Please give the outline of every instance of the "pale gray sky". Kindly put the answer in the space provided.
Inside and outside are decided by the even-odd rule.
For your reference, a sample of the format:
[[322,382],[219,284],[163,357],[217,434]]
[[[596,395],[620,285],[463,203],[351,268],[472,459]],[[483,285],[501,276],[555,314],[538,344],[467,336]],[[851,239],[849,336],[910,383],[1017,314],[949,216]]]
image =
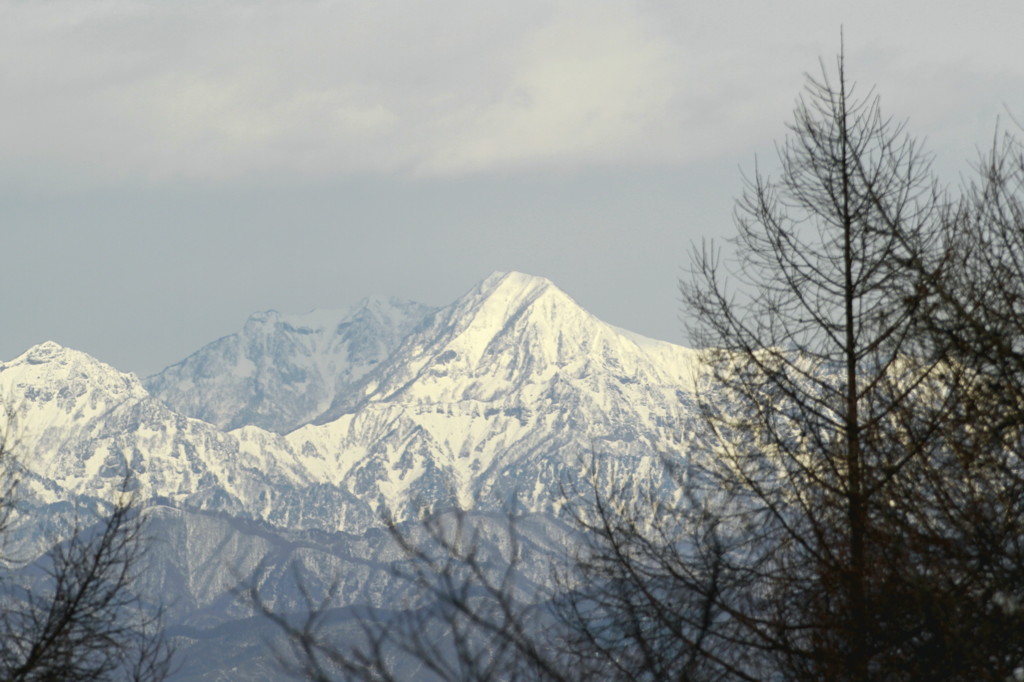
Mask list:
[[844,25],[849,73],[862,86],[877,85],[884,109],[925,139],[949,180],[991,139],[998,116],[1024,118],[1023,2],[732,0],[689,2],[658,0],[295,0],[284,2],[253,0],[0,0],[0,295],[0,361],[48,338],[88,352],[126,371],[149,374],[241,326],[249,312],[270,308],[288,312],[345,307],[370,294],[396,295],[433,304],[447,304],[493,270],[514,269],[549,277],[599,318],[650,336],[683,342],[675,285],[691,241],[731,235],[731,204],[756,153],[769,160],[808,72],[833,61]]

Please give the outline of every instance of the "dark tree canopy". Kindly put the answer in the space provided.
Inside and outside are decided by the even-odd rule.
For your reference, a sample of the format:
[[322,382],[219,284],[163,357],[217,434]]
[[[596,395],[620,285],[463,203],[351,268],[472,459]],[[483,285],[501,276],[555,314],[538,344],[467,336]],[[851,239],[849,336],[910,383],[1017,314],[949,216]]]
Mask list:
[[[725,616],[717,626],[738,657],[734,664],[754,680],[771,671],[788,679],[1004,679],[1022,662],[1022,651],[994,631],[1017,637],[1024,620],[992,606],[991,597],[997,585],[958,554],[982,550],[984,528],[971,518],[980,502],[975,486],[984,479],[989,490],[1009,482],[1007,466],[970,467],[953,425],[956,413],[979,396],[968,387],[969,369],[948,354],[949,342],[934,335],[933,321],[949,314],[937,291],[958,266],[948,243],[963,210],[937,189],[918,145],[881,113],[876,96],[856,97],[839,58],[836,80],[812,80],[798,106],[790,136],[780,148],[781,173],[777,180],[756,173],[737,209],[738,294],[727,290],[720,260],[708,249],[695,257],[695,278],[682,289],[715,376],[704,405],[717,442],[708,474],[714,485],[730,492],[730,513],[739,515],[741,532],[730,532],[716,570],[742,578],[743,589],[715,601]],[[987,548],[1020,570],[1019,556],[1006,544]],[[1010,452],[975,442],[971,447],[1004,463]],[[1017,594],[1024,585],[1016,578],[1002,586]]]

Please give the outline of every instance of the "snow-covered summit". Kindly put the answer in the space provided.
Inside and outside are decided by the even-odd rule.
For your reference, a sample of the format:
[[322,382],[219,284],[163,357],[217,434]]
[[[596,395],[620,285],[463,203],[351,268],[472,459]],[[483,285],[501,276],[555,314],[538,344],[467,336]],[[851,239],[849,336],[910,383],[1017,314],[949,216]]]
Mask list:
[[322,413],[337,396],[382,361],[432,309],[421,304],[397,299],[369,298],[346,310],[316,310],[300,315],[287,315],[271,310],[255,313],[248,318],[241,331],[213,342],[182,361],[144,380],[151,393],[177,412],[229,429],[252,425],[284,434]]
[[484,296],[489,296],[502,291],[512,295],[529,296],[538,291],[551,287],[557,288],[549,279],[542,276],[528,274],[517,271],[494,271],[472,289]]
[[59,375],[66,372],[85,371],[99,372],[101,374],[115,374],[121,376],[129,376],[102,362],[84,352],[66,347],[52,340],[48,340],[30,348],[16,358],[0,365],[6,369],[22,366],[36,366],[46,369],[39,369],[42,375]]
[[659,385],[689,385],[697,355],[679,346],[634,335],[597,319],[546,278],[512,272],[494,273],[449,306],[426,319],[379,369],[365,378],[359,395],[349,395],[316,422],[323,423],[368,402],[389,401],[405,394],[410,400],[448,402],[469,399],[486,401],[521,390],[528,385],[544,385],[555,380],[578,380],[592,383],[600,377],[614,377],[615,381]]
[[[543,320],[535,319],[547,317],[549,322],[554,322],[551,316],[557,312],[567,313],[579,308],[575,302],[545,278],[526,275],[516,272],[506,273],[494,273],[449,308],[443,322],[451,332],[449,343],[458,346],[458,350],[478,360],[493,341],[502,334],[511,331],[509,326],[539,323],[544,324]],[[528,321],[523,319],[531,316],[535,318]]]
[[[123,402],[145,398],[148,394],[134,374],[124,373],[86,353],[65,347],[53,341],[47,341],[31,348],[15,359],[0,365],[0,395],[5,400],[18,400],[11,407],[20,413],[22,422],[44,407],[47,414],[63,414],[68,421],[79,421],[104,412]],[[60,408],[55,412],[48,408],[52,404]]]
[[597,439],[633,459],[633,467],[650,466],[669,432],[679,428],[680,393],[689,387],[698,362],[694,351],[633,335],[600,321],[548,280],[518,273],[494,273],[449,306],[426,318],[379,367],[371,372],[318,419],[286,436],[295,452],[316,453],[346,488],[359,491],[372,508],[389,508],[399,515],[418,499],[429,498],[433,503],[471,505],[483,494],[509,494],[508,486],[528,491],[526,505],[543,507],[546,487],[557,482],[563,467],[586,454]]
[[356,310],[367,305],[368,299],[358,305],[348,309],[314,309],[306,313],[298,314],[283,314],[273,309],[252,313],[246,321],[243,327],[244,333],[255,334],[261,330],[272,329],[279,326],[301,333],[317,333],[334,329]]

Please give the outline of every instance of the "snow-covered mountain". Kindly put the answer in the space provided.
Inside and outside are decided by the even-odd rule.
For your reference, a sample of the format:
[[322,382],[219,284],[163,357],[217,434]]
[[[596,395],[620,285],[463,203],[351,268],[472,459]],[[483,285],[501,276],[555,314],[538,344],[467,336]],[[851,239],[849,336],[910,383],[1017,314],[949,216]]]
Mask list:
[[[149,395],[134,375],[125,374],[85,354],[47,341],[0,367],[0,391],[15,409],[14,422],[5,429],[15,445],[12,454],[25,471],[18,493],[26,504],[51,504],[78,499],[110,499],[130,472],[132,489],[144,500],[159,499],[184,508],[218,511],[244,518],[258,519],[286,527],[339,525],[332,513],[343,507],[351,509],[355,505],[338,490],[320,491],[318,483],[280,435],[251,427],[240,433],[223,432],[211,424],[177,414]],[[311,503],[325,511],[327,518],[303,519]],[[363,524],[371,519],[364,513]]]
[[[52,511],[110,499],[129,471],[139,498],[153,503],[162,541],[174,547],[160,553],[151,575],[160,590],[189,606],[175,613],[179,623],[211,625],[240,616],[227,595],[227,576],[261,568],[268,576],[281,575],[293,559],[324,580],[341,570],[353,601],[384,595],[387,572],[365,558],[388,553],[386,535],[375,530],[385,512],[399,520],[417,518],[423,510],[459,507],[488,515],[511,505],[555,519],[564,495],[589,474],[592,459],[601,484],[627,485],[664,476],[663,455],[680,456],[697,447],[691,399],[700,369],[696,352],[636,335],[599,321],[548,280],[519,273],[495,273],[446,308],[434,309],[410,302],[369,300],[346,312],[286,316],[271,312],[253,315],[240,333],[216,341],[144,382],[79,352],[47,342],[0,366],[0,395],[15,408],[18,460],[26,470],[20,491],[27,517],[46,518],[44,526],[59,536],[61,523]],[[26,553],[44,543],[29,523],[15,538]],[[317,532],[344,539],[309,541]],[[283,604],[289,602],[284,587],[274,589]]]
[[[185,507],[218,511],[288,527],[360,531],[386,511],[403,518],[415,515],[422,506],[500,508],[514,497],[527,508],[540,512],[558,505],[557,489],[592,454],[614,454],[608,465],[627,467],[632,476],[654,475],[660,468],[659,454],[686,435],[688,397],[697,367],[694,351],[634,335],[599,321],[546,279],[512,273],[492,275],[450,306],[430,313],[418,304],[368,301],[333,323],[325,316],[288,318],[275,314],[252,317],[241,334],[219,340],[148,381],[161,399],[153,398],[137,379],[79,352],[46,342],[0,367],[0,386],[19,408],[20,426],[31,439],[33,493],[50,502],[66,495],[103,495],[130,469],[141,492]],[[231,424],[249,414],[252,421],[317,420],[283,435],[252,424],[229,430],[171,409],[180,403],[192,414],[214,414]],[[306,390],[293,406],[287,400],[302,387]]]
[[514,273],[492,275],[452,305],[427,318],[381,366],[340,399],[318,422],[287,435],[296,450],[324,457],[339,483],[376,509],[404,510],[403,518],[418,504],[500,505],[515,497],[530,510],[543,510],[558,502],[557,488],[592,453],[615,452],[617,463],[641,477],[659,468],[659,455],[684,427],[685,403],[697,369],[695,353],[677,346],[636,336],[599,321],[546,279]]
[[320,416],[337,398],[348,393],[352,385],[389,356],[406,335],[434,309],[421,304],[402,300],[367,298],[351,309],[340,311],[322,310],[300,315],[283,315],[273,310],[252,314],[240,332],[214,341],[182,361],[143,381],[146,389],[178,413],[207,421],[225,430],[250,425],[283,434]]

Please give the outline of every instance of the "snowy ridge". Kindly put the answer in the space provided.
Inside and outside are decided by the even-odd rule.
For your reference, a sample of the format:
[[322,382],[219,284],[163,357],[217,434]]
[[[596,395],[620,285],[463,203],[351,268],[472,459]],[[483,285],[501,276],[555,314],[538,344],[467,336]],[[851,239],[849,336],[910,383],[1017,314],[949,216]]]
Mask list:
[[406,334],[433,309],[423,305],[401,300],[365,299],[349,310],[318,310],[302,315],[282,315],[275,310],[252,314],[240,332],[215,341],[184,360],[145,380],[146,389],[176,411],[209,422],[227,430],[251,424],[283,434],[319,416],[335,399],[390,354]]
[[84,354],[47,341],[0,367],[0,387],[15,410],[13,420],[3,430],[10,435],[13,457],[30,473],[18,489],[19,499],[30,506],[79,499],[111,500],[130,470],[133,488],[144,499],[163,499],[186,508],[215,509],[248,518],[259,518],[284,525],[302,522],[303,506],[292,504],[271,508],[268,502],[287,492],[315,482],[278,435],[260,431],[261,437],[245,441],[199,420],[182,417],[149,396],[135,375],[125,374]]
[[[287,316],[272,312],[254,314],[239,333],[219,340],[145,382],[160,400],[149,396],[138,380],[80,353],[47,342],[0,368],[0,388],[26,405],[24,424],[35,436],[31,468],[38,476],[38,496],[105,496],[130,468],[142,493],[184,507],[216,511],[282,526],[362,532],[386,511],[400,518],[415,517],[423,507],[500,509],[514,498],[534,512],[557,508],[559,485],[580,476],[581,464],[595,455],[607,459],[606,475],[658,476],[661,454],[691,439],[693,416],[687,405],[699,364],[696,352],[629,333],[597,320],[547,279],[516,273],[494,273],[448,307],[435,311],[415,303],[369,299],[349,311]],[[290,425],[316,420],[292,431]]]

